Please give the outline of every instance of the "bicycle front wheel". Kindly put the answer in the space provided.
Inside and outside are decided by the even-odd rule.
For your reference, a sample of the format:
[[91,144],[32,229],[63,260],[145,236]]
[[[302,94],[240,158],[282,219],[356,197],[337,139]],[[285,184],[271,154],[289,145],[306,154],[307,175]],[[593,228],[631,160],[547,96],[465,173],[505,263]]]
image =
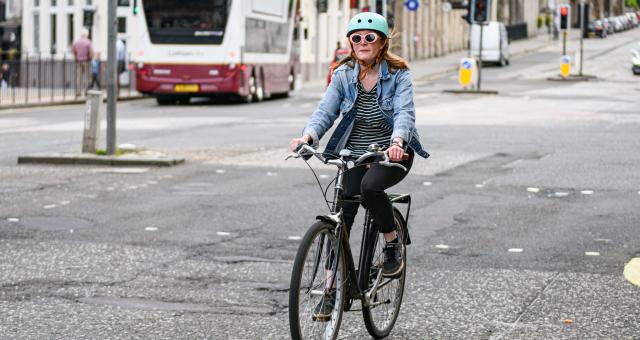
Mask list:
[[[381,277],[376,293],[370,298],[369,305],[362,308],[365,325],[370,335],[377,339],[383,338],[389,335],[396,322],[400,309],[403,295],[406,271],[406,248],[403,246],[402,255],[405,262],[405,266],[400,275],[395,278],[389,278]],[[361,277],[362,282],[360,287],[366,287],[366,293],[371,290],[382,269],[384,257],[383,250],[385,243],[384,236],[376,230],[371,230],[370,234],[367,238],[367,244],[365,268]],[[396,231],[400,239],[406,246],[406,227],[402,215],[394,208],[394,218],[396,227]]]
[[[339,245],[332,225],[322,221],[318,221],[310,227],[301,242],[294,262],[290,285],[289,300],[289,314],[290,328],[292,339],[321,339],[332,340],[337,339],[343,311],[345,291],[345,272],[344,251],[338,251]],[[323,316],[319,317],[318,310],[324,309]],[[333,307],[324,308],[327,303]],[[335,300],[333,296],[333,288],[335,288]]]

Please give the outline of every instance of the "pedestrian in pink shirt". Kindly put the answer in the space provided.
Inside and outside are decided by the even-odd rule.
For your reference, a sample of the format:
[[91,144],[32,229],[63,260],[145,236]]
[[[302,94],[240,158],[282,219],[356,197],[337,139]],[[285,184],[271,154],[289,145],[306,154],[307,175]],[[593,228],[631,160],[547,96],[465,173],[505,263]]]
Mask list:
[[94,54],[92,44],[89,38],[89,31],[84,27],[81,32],[81,37],[73,45],[72,49],[76,64],[76,97],[80,97],[80,89],[83,87],[82,84],[88,84],[89,68],[89,64],[92,59]]

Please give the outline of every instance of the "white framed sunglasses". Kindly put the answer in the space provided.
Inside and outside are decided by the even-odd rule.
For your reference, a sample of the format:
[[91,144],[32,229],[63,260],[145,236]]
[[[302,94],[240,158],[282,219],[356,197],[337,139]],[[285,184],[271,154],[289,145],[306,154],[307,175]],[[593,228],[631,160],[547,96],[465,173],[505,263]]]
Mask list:
[[351,34],[349,38],[352,43],[355,44],[360,44],[364,41],[370,44],[376,42],[379,38],[378,34],[374,33],[368,33],[363,35],[354,33],[352,34]]

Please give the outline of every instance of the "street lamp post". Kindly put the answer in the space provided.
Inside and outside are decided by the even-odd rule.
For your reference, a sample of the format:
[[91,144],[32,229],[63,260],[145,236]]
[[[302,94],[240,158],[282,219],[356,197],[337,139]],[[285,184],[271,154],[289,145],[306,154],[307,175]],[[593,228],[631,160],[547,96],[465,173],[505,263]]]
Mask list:
[[580,57],[579,76],[583,76],[583,41],[585,29],[584,25],[585,23],[585,5],[584,1],[581,1],[580,4]]
[[117,7],[116,0],[109,0],[108,7],[108,16],[107,25],[108,32],[107,67],[107,145],[106,152],[108,155],[112,155],[116,153],[116,103],[117,99],[116,84],[116,79],[117,75],[116,68],[116,46],[117,24],[117,18],[116,13]]

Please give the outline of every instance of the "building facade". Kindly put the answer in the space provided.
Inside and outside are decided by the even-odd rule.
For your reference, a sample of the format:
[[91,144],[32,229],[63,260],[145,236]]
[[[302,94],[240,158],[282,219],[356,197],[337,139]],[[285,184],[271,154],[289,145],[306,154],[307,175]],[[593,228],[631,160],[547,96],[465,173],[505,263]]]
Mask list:
[[[73,43],[78,39],[83,28],[89,29],[94,50],[106,57],[108,32],[107,28],[108,1],[102,0],[23,0],[22,17],[23,26],[22,35],[22,51],[24,55],[37,55],[45,59],[51,58],[56,59],[71,58],[71,51]],[[117,14],[118,18],[118,37],[126,41],[130,39],[132,26],[131,19],[133,15],[132,0],[118,0]]]
[[0,60],[15,58],[20,52],[21,34],[21,22],[22,0],[0,0]]

